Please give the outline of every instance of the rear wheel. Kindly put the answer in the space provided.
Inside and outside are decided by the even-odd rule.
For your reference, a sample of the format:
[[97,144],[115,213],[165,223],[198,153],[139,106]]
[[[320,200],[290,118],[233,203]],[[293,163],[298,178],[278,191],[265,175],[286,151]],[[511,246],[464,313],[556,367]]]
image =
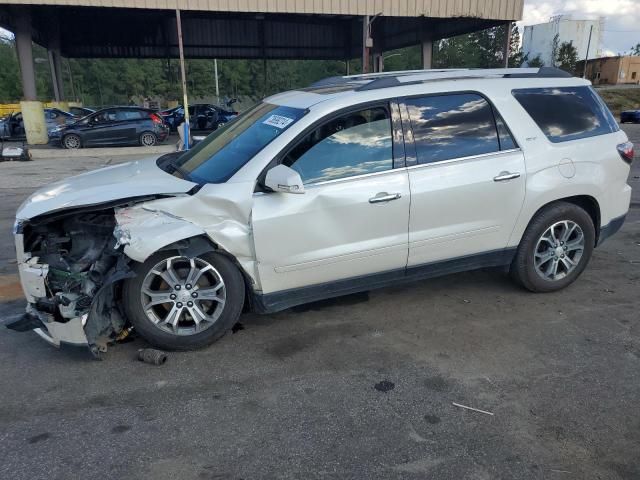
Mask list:
[[529,290],[535,292],[548,292],[561,289],[572,283],[582,273],[589,261],[595,244],[595,227],[589,214],[577,205],[563,202],[558,202],[547,207],[537,214],[527,228],[518,248],[516,256],[511,266],[511,275],[516,281]]
[[75,134],[68,134],[63,137],[62,143],[65,149],[77,149],[81,147],[81,140],[79,136]]
[[240,270],[226,257],[216,253],[209,253],[190,258],[166,251],[157,253],[134,268],[137,276],[126,281],[123,290],[125,312],[134,328],[150,343],[161,348],[171,350],[189,350],[203,347],[214,342],[232,328],[241,313],[244,301],[244,283]]
[[150,147],[156,145],[157,141],[157,138],[155,134],[151,132],[143,132],[140,136],[140,144],[143,146]]

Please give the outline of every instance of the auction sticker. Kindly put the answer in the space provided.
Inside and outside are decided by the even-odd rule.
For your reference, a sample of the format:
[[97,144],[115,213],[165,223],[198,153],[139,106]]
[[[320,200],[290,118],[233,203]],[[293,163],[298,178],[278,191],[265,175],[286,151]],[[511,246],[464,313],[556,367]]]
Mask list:
[[272,115],[262,123],[281,129],[286,127],[294,121],[294,119],[278,115]]

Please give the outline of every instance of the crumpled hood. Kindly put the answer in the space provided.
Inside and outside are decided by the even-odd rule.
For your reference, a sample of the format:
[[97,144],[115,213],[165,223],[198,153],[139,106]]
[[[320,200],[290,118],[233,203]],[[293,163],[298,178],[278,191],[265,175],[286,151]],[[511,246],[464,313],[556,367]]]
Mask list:
[[197,184],[176,177],[160,169],[156,164],[156,157],[147,159],[120,164],[96,170],[62,180],[48,185],[36,191],[19,207],[15,218],[26,220],[44,214],[68,208],[93,205],[128,198],[158,194],[178,194],[185,193],[192,189]]

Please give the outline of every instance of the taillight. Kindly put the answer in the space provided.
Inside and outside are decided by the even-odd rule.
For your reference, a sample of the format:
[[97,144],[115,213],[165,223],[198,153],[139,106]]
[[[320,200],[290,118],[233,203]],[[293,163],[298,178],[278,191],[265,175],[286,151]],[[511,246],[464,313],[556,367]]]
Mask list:
[[634,156],[634,147],[633,143],[628,141],[624,143],[617,145],[617,149],[619,153],[623,160],[630,164],[632,163]]
[[151,112],[150,117],[154,123],[159,124],[163,124],[164,122],[162,118],[158,115],[154,113],[152,113]]

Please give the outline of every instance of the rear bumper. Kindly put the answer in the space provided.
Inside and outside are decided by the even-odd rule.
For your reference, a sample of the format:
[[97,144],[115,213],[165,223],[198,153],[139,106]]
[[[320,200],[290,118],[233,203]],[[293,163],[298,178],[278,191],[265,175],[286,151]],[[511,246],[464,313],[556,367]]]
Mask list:
[[613,235],[618,232],[623,225],[626,218],[626,214],[613,219],[606,225],[601,227],[600,232],[598,239],[597,246],[600,246],[605,240]]

